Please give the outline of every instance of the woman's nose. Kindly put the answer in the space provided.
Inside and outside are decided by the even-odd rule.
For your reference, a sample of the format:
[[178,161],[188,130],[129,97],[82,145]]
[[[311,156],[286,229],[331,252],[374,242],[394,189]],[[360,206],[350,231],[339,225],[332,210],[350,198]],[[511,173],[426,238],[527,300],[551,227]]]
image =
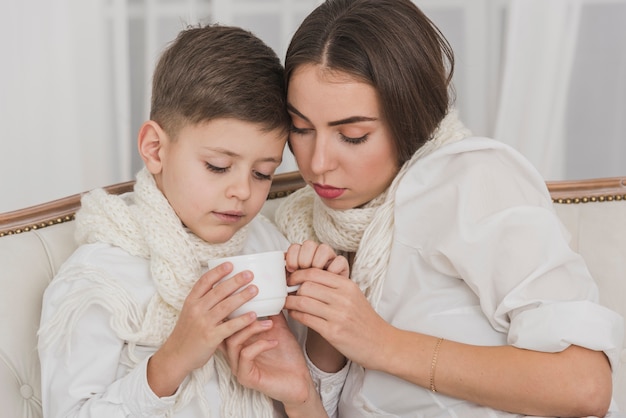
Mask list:
[[311,157],[311,171],[316,174],[322,174],[332,170],[335,168],[336,156],[330,142],[327,138],[317,136]]

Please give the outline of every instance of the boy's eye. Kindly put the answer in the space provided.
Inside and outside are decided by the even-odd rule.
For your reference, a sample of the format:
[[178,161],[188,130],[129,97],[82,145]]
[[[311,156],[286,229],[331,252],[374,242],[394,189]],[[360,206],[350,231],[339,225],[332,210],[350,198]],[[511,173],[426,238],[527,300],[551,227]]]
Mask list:
[[206,163],[206,167],[211,171],[215,173],[223,173],[227,171],[228,169],[228,167],[220,167],[213,165],[209,163]]
[[262,180],[272,180],[272,175],[265,174],[258,171],[253,171],[253,174],[257,179]]

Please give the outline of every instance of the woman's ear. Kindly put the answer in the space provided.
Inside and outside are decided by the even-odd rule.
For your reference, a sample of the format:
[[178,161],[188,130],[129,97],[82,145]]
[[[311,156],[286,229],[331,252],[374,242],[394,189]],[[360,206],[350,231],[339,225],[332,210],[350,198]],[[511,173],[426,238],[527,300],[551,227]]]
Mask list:
[[152,174],[156,174],[160,173],[162,166],[161,154],[165,146],[167,146],[166,142],[168,139],[166,134],[157,122],[148,119],[140,128],[138,136],[138,151],[146,167]]

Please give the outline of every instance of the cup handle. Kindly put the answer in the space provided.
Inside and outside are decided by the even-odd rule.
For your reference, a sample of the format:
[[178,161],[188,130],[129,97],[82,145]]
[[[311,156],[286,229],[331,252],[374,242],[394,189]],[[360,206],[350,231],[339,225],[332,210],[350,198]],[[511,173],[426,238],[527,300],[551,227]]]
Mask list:
[[287,293],[289,293],[297,291],[300,287],[301,286],[299,283],[298,285],[288,286],[287,287]]

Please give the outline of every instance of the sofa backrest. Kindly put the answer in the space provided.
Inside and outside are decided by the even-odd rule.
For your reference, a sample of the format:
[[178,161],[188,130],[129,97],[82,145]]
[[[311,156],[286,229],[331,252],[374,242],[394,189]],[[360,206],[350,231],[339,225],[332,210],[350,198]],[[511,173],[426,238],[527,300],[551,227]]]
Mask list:
[[[0,416],[15,418],[25,417],[42,418],[39,361],[37,353],[37,337],[41,308],[41,298],[44,290],[63,262],[75,250],[73,215],[80,205],[80,194],[53,202],[0,215],[0,331]],[[571,246],[582,254],[599,285],[601,302],[626,317],[626,186],[626,178],[548,183],[557,213],[572,236]],[[281,198],[304,185],[297,172],[277,175],[262,213],[273,220],[273,213]],[[626,349],[622,349],[621,368],[616,377],[614,395],[622,411],[626,411]],[[122,193],[132,189],[132,182],[107,187],[111,193]]]
[[[600,303],[619,313],[626,319],[626,178],[610,178],[606,179],[585,180],[548,183],[557,214],[571,235],[570,246],[582,256],[599,287]],[[626,412],[626,346],[623,345],[620,358],[620,369],[616,375],[613,392],[622,413]]]

